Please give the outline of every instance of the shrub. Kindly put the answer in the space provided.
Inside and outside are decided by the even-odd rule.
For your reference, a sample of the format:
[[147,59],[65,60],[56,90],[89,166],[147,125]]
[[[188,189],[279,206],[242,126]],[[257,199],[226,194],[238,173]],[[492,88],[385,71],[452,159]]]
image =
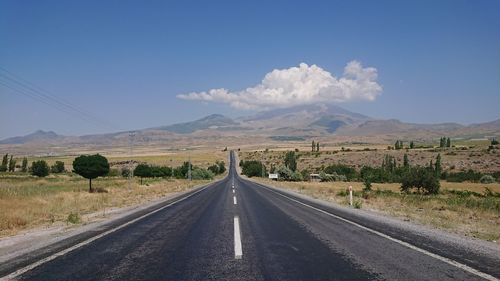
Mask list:
[[330,174],[344,175],[348,181],[356,180],[359,176],[358,172],[353,168],[349,166],[342,164],[335,164],[333,165],[327,166],[324,170],[325,173]]
[[48,175],[49,173],[49,167],[45,160],[40,160],[32,162],[31,169],[31,174],[38,177],[44,177]]
[[247,176],[250,177],[256,176],[261,177],[264,172],[264,177],[266,174],[266,168],[260,161],[252,160],[250,161],[244,161],[242,164],[242,173]]
[[70,213],[67,218],[67,222],[74,224],[80,223],[81,219],[78,213]]
[[286,153],[284,161],[286,167],[295,172],[297,168],[296,158],[297,160],[297,158],[294,151],[290,151]]
[[480,178],[480,182],[484,184],[488,184],[495,183],[495,181],[496,181],[494,177],[490,175],[484,175]]
[[54,165],[51,166],[51,172],[54,173],[63,173],[65,171],[64,162],[60,161],[56,161]]
[[293,171],[287,167],[285,166],[280,166],[276,171],[276,172],[278,175],[278,177],[280,180],[289,181],[292,179],[293,175]]
[[354,200],[353,201],[353,207],[357,209],[361,209],[362,205],[362,200],[358,199]]
[[372,189],[372,185],[370,177],[366,177],[365,179],[364,177],[364,186],[363,191],[371,191]]
[[405,173],[402,179],[401,187],[401,191],[405,192],[409,192],[411,189],[416,188],[418,193],[422,191],[427,194],[438,194],[440,186],[439,180],[434,171],[428,168],[422,167],[412,167]]
[[197,167],[193,169],[191,174],[192,178],[192,179],[199,180],[209,180],[213,179],[214,175],[211,171],[199,168],[198,169]]
[[131,172],[129,168],[123,168],[121,171],[122,178],[123,177],[129,177],[131,174]]

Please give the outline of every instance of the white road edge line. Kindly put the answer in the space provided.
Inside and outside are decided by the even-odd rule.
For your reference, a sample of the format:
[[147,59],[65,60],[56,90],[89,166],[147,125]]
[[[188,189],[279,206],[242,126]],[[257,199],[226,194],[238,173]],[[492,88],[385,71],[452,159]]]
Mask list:
[[11,280],[41,265],[55,259],[68,253],[84,246],[91,243],[96,240],[114,232],[138,221],[162,210],[186,199],[206,189],[215,183],[212,183],[182,198],[168,204],[164,206],[125,223],[93,237],[79,243],[63,250],[29,265],[15,271],[6,276],[0,277],[0,281],[4,281]]
[[411,244],[398,239],[375,230],[369,228],[349,220],[320,209],[297,200],[282,194],[271,189],[263,185],[258,184],[261,186],[276,194],[307,207],[345,222],[358,227],[369,232],[397,243],[406,247],[424,254],[449,264],[472,274],[476,275],[485,279],[494,281],[498,279],[493,276],[475,269],[471,267],[456,261],[439,255],[420,248]]
[[234,243],[235,259],[242,259],[242,255],[243,255],[242,251],[241,236],[238,216],[235,216],[234,219]]
[[233,188],[232,192],[235,193],[235,190]]
[[233,196],[234,205],[237,205],[237,201],[236,196]]

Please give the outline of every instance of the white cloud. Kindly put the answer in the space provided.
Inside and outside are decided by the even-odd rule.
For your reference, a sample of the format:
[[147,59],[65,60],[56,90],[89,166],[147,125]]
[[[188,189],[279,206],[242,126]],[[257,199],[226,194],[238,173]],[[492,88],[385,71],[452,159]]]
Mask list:
[[240,109],[267,109],[323,102],[330,103],[365,100],[372,101],[381,93],[382,88],[377,82],[377,69],[370,67],[364,68],[359,61],[351,61],[345,66],[343,77],[337,78],[327,71],[315,65],[309,66],[303,62],[299,66],[280,70],[276,69],[266,75],[260,84],[240,91],[232,92],[224,88],[212,89],[208,91],[177,95],[180,99],[225,103]]

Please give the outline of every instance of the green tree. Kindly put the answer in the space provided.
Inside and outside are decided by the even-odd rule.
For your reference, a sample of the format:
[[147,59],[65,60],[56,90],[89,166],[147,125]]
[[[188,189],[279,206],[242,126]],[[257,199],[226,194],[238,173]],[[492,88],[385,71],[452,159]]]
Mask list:
[[320,145],[318,141],[316,144],[316,151],[319,152],[320,150]]
[[285,166],[291,170],[291,171],[295,172],[297,168],[296,157],[295,153],[294,151],[290,151],[286,153],[284,162]]
[[225,162],[223,161],[217,161],[216,163],[219,167],[219,174],[221,174],[225,172],[226,170],[225,166]]
[[439,153],[436,158],[436,161],[434,165],[434,171],[436,175],[437,178],[439,179],[441,175],[442,171],[441,162],[441,156]]
[[54,165],[51,166],[51,172],[54,173],[63,173],[65,170],[64,162],[60,161],[56,161]]
[[243,161],[242,166],[241,164],[242,170],[242,174],[243,174],[249,177],[257,176],[260,177],[264,174],[265,176],[266,172],[266,168],[260,161],[252,160],[250,161]]
[[450,148],[451,146],[451,141],[449,137],[446,139],[446,147]]
[[215,175],[218,175],[219,173],[219,166],[216,164],[214,164],[210,166],[206,169],[210,171]]
[[11,155],[8,167],[8,171],[10,172],[14,172],[15,170],[16,161],[17,160],[13,159],[13,155]]
[[499,142],[495,139],[497,138],[493,138],[491,141],[491,145],[498,145]]
[[93,155],[82,155],[76,158],[73,162],[73,172],[89,180],[89,192],[93,192],[92,185],[92,179],[108,174],[110,169],[108,160],[105,157],[98,154]]
[[364,186],[363,191],[368,192],[366,191],[371,191],[372,189],[372,185],[371,178],[370,176],[366,176],[363,180]]
[[38,177],[44,177],[48,175],[49,173],[49,167],[45,160],[40,160],[32,162],[31,169],[31,174]]
[[152,168],[150,165],[144,164],[141,164],[137,165],[133,172],[133,175],[136,176],[140,177],[140,184],[142,185],[144,176],[145,177],[152,177],[153,175]]
[[129,168],[123,168],[121,171],[122,178],[123,177],[128,177],[132,174],[130,174],[131,172]]
[[316,147],[315,142],[313,139],[312,143],[312,147],[311,145],[312,149],[311,151],[314,152]]
[[22,172],[27,172],[28,159],[25,157],[24,156],[22,163]]
[[8,167],[8,154],[5,154],[2,159],[2,163],[0,167],[0,172],[4,172],[7,171]]
[[409,146],[411,150],[412,149],[414,148],[414,143],[415,142],[411,141]]
[[407,169],[408,169],[410,165],[409,166],[409,161],[408,156],[405,152],[403,159],[403,167]]
[[192,179],[197,180],[209,180],[213,179],[214,175],[210,170],[200,169],[202,168],[194,167],[192,171]]
[[423,192],[426,194],[438,194],[440,186],[439,180],[436,176],[434,172],[424,167],[417,167],[412,168],[407,171],[402,179],[401,187],[401,191],[408,192],[415,187],[419,193]]

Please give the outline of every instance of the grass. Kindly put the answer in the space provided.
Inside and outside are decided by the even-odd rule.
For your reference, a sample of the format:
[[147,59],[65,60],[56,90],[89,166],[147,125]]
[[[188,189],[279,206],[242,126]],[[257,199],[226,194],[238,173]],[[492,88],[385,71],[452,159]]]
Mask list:
[[129,191],[127,179],[120,177],[106,177],[93,180],[93,187],[105,189],[108,193],[88,193],[88,180],[72,174],[51,175],[45,178],[38,178],[30,176],[2,174],[0,178],[0,236],[13,235],[23,230],[39,226],[48,226],[59,223],[74,224],[87,222],[95,217],[96,212],[103,217],[109,209],[139,204],[162,197],[170,193],[184,191],[196,185],[210,182],[208,181],[192,181],[172,179],[146,179],[141,187],[138,183],[139,179],[135,179]]
[[[103,177],[92,180],[92,186],[97,190],[101,190],[106,192],[88,193],[88,180],[72,173],[52,174],[44,178],[38,178],[20,172],[0,173],[0,237],[4,236],[13,235],[21,231],[40,226],[48,226],[56,224],[74,224],[85,223],[96,218],[96,214],[102,217],[111,209],[140,204],[162,197],[175,192],[180,192],[210,181],[191,181],[175,179],[151,178],[143,179],[143,185],[139,184],[139,178],[134,179],[130,190],[128,186],[128,179],[121,177]],[[227,152],[200,149],[168,151],[159,153],[145,150],[136,152],[132,157],[109,153],[104,153],[110,163],[112,169],[118,169],[127,166],[126,162],[130,159],[155,165],[180,166],[185,161],[191,160],[192,164],[204,168],[208,167],[218,161],[225,161],[227,166]],[[65,156],[28,157],[28,162],[39,160],[46,160],[50,166],[57,161],[64,161],[66,170],[70,171],[72,168],[71,164],[76,156],[69,155]]]
[[[109,154],[105,153],[103,154],[108,160],[111,166],[119,166],[123,163],[131,159],[138,162],[146,162],[154,165],[176,167],[191,159],[192,164],[198,166],[205,168],[213,164],[217,161],[225,161],[227,167],[227,152],[207,150],[197,150],[189,151],[181,151],[157,153],[140,152],[136,153],[131,157],[119,154]],[[33,161],[44,160],[51,166],[57,161],[61,161],[65,163],[66,170],[71,171],[72,169],[72,163],[77,156],[72,156],[69,155],[65,156],[52,156],[28,157],[28,162],[30,166]],[[22,161],[22,157],[15,157],[19,165]]]
[[367,209],[397,217],[403,219],[446,230],[452,232],[485,240],[498,242],[500,238],[500,184],[458,183],[452,183],[442,182],[440,195],[400,194],[399,184],[378,184],[374,183],[370,192],[363,192],[363,182],[277,182],[266,179],[254,178],[258,181],[281,188],[287,188],[312,197],[338,203],[344,205],[349,205],[347,188],[350,184],[353,188],[353,207]]

